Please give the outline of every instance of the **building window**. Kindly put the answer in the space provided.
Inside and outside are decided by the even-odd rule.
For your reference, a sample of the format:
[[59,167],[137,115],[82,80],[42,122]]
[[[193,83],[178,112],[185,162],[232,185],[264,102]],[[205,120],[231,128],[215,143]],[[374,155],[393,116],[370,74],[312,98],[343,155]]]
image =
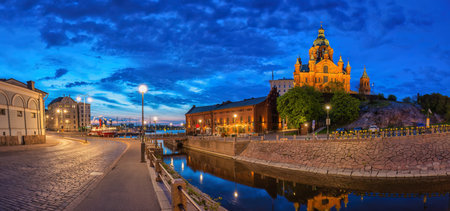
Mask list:
[[242,124],[243,120],[243,116],[240,117],[240,121]]
[[323,81],[324,83],[328,82],[328,76],[323,76]]
[[3,136],[7,135],[6,134],[6,132],[3,132]]
[[248,123],[251,123],[251,116],[248,116]]
[[328,73],[328,66],[324,66],[323,68],[323,72],[326,73]]
[[6,109],[0,109],[0,115],[6,115]]
[[306,77],[305,79],[305,83],[309,82],[308,81]]
[[31,113],[31,118],[36,118],[36,113]]
[[22,111],[17,111],[17,117],[22,117],[23,115]]
[[229,124],[229,118],[227,118],[226,123],[227,124]]

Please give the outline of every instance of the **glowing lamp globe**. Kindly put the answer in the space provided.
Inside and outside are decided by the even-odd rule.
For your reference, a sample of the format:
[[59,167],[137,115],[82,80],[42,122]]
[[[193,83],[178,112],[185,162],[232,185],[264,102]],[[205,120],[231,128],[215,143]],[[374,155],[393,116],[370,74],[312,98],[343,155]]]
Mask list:
[[146,85],[140,85],[139,88],[139,92],[141,93],[145,93],[149,90],[148,89]]

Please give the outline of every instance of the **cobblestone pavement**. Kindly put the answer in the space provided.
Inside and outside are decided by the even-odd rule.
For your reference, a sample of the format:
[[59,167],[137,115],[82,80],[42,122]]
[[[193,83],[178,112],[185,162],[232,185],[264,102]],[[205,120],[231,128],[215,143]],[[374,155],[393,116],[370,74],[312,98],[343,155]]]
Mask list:
[[[114,160],[116,160],[126,148],[126,144],[121,142],[101,140],[91,140],[89,144],[85,144],[75,141],[60,139],[60,144],[54,146],[24,151],[20,151],[0,152],[0,210],[62,210],[89,187],[100,174],[96,172],[104,173]],[[47,139],[54,139],[59,138],[54,136],[47,136]]]

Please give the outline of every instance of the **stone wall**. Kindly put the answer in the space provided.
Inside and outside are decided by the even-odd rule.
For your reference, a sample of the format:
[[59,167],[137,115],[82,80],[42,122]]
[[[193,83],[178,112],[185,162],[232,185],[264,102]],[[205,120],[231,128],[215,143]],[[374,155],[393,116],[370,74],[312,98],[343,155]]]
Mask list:
[[446,133],[411,136],[389,137],[373,139],[316,140],[315,141],[307,140],[279,141],[252,141],[240,155],[238,159],[246,161],[257,162],[269,165],[319,173],[353,176],[401,177],[416,176],[444,176],[450,174],[450,133]]
[[19,145],[19,141],[18,136],[0,136],[0,146],[6,146]]
[[25,145],[38,144],[42,144],[46,143],[46,136],[44,135],[28,135],[30,136],[26,136],[22,137],[24,138]]
[[192,137],[187,140],[184,144],[185,147],[192,149],[206,152],[211,153],[219,154],[227,157],[231,157],[241,153],[248,145],[249,141],[241,141],[235,142],[234,139],[214,138],[214,137],[206,139],[196,137],[196,138]]

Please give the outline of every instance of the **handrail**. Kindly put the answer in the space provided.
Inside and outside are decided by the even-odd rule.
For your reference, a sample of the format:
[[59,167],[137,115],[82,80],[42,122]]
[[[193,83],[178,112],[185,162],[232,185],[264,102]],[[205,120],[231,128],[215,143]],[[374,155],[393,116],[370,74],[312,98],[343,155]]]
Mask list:
[[202,210],[197,204],[189,195],[185,190],[180,187],[182,186],[179,186],[179,190],[181,189],[182,192],[186,197],[189,201],[197,210],[202,211]]
[[169,179],[170,177],[170,181],[171,183],[174,179],[167,171],[161,163],[159,164],[161,168],[162,168],[166,175],[168,175]]

